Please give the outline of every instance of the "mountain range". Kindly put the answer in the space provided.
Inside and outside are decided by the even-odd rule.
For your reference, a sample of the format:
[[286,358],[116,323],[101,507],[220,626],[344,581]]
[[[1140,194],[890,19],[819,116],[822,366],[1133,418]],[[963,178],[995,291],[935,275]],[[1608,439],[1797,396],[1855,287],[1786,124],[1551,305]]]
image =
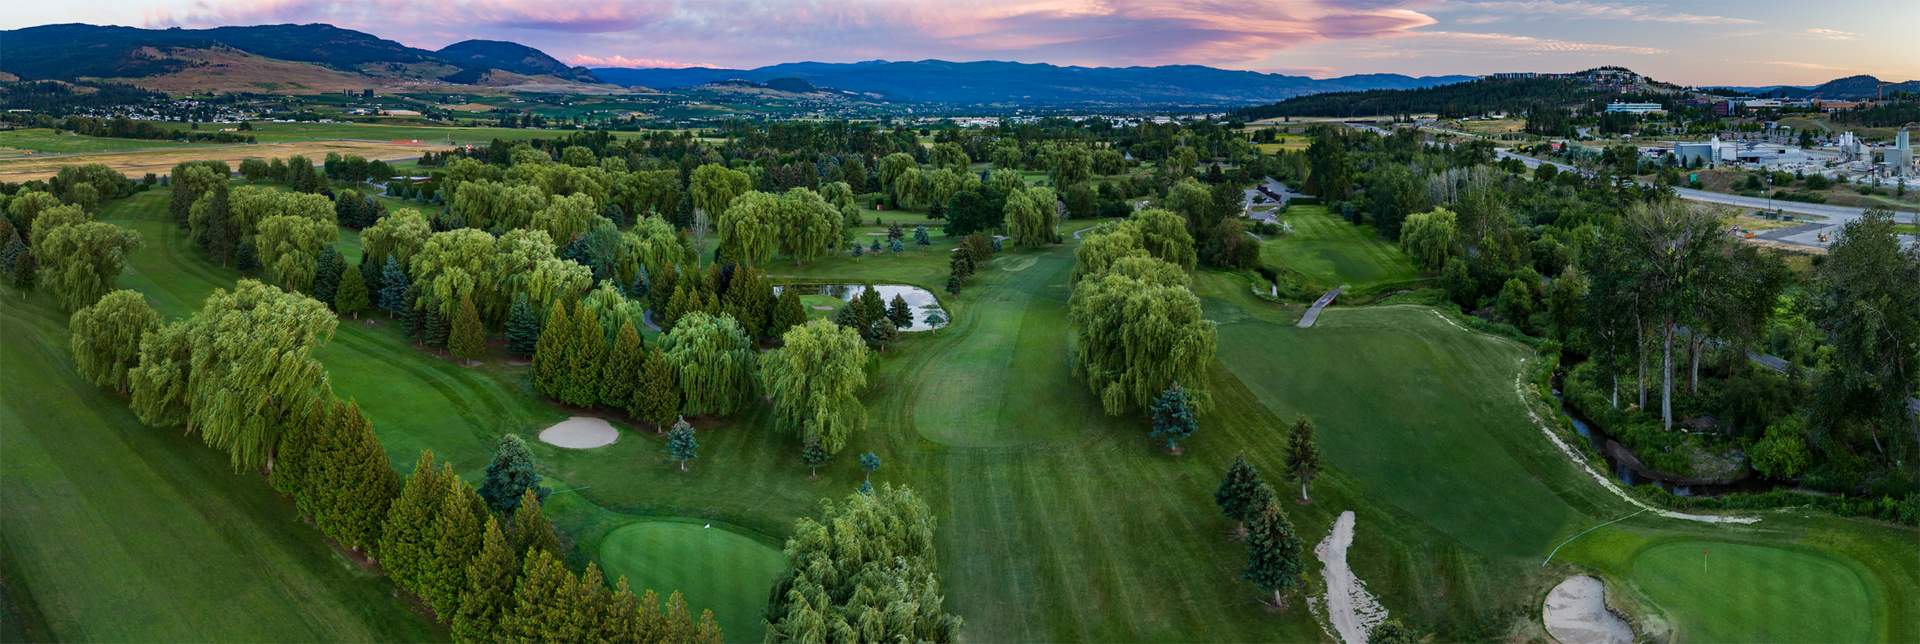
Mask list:
[[953,104],[1059,106],[1082,105],[1138,106],[1224,106],[1254,104],[1321,92],[1429,87],[1471,80],[1471,76],[1412,77],[1395,74],[1370,74],[1324,79],[1188,65],[1141,67],[1090,67],[996,61],[959,62],[940,60],[900,61],[874,60],[850,63],[795,62],[748,69],[694,68],[596,68],[591,71],[599,78],[612,84],[667,89],[692,87],[725,80],[743,80],[766,83],[787,79],[803,80],[815,86],[875,95],[892,101]]
[[1900,92],[1920,95],[1920,79],[1901,82],[1887,82],[1870,75],[1857,75],[1837,79],[1813,86],[1774,85],[1770,86],[1716,86],[1701,89],[1731,91],[1761,97],[1778,98],[1857,99],[1874,99]]

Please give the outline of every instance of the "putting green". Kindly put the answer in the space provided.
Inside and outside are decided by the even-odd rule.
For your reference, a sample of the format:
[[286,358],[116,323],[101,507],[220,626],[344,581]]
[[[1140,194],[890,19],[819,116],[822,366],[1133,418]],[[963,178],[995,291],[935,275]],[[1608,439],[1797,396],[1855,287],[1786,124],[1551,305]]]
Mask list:
[[695,519],[661,519],[638,521],[610,532],[598,548],[601,565],[610,580],[625,574],[636,593],[650,587],[662,593],[662,600],[675,589],[681,590],[692,610],[711,608],[729,641],[759,641],[763,636],[762,618],[770,589],[785,568],[786,560],[781,550],[739,533]]
[[1644,550],[1631,561],[1630,572],[1632,583],[1676,622],[1677,639],[1690,642],[1837,642],[1866,641],[1873,638],[1875,621],[1867,587],[1858,574],[1836,560],[1806,551],[1708,540],[1684,540],[1660,544]]

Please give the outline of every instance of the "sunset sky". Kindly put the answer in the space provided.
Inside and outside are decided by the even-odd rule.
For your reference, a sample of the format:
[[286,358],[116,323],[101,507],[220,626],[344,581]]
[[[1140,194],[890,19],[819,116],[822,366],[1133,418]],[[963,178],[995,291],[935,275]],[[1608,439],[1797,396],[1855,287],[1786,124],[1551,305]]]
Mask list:
[[1570,71],[1605,64],[1623,65],[1661,79],[1686,84],[1815,83],[1850,74],[1872,74],[1887,80],[1920,79],[1920,46],[1915,39],[1920,0],[1702,0],[1663,2],[1548,0],[465,0],[62,0],[14,3],[0,12],[0,25],[13,28],[66,21],[151,27],[326,22],[429,49],[470,38],[512,40],[539,48],[566,62],[592,66],[753,66],[801,60],[840,62],[874,59],[1006,60],[1112,66],[1188,63],[1323,77],[1356,73],[1481,74],[1504,71]]

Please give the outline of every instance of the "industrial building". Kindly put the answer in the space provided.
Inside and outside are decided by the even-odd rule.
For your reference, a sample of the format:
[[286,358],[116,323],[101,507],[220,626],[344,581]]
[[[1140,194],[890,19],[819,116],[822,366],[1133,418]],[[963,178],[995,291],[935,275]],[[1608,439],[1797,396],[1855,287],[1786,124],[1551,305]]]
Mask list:
[[1721,141],[1717,135],[1707,142],[1701,143],[1676,143],[1673,152],[1676,162],[1687,167],[1708,167],[1738,161],[1738,150],[1735,144]]
[[1604,110],[1609,113],[1624,113],[1639,114],[1664,113],[1665,109],[1658,103],[1639,103],[1609,102]]

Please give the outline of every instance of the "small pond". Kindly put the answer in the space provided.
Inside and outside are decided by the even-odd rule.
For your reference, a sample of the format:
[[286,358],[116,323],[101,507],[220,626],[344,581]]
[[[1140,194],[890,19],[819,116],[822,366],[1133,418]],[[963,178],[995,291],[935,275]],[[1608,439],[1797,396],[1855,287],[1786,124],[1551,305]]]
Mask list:
[[[883,303],[890,303],[897,294],[904,299],[913,315],[912,325],[900,330],[908,332],[928,331],[946,326],[952,318],[940,305],[933,293],[915,286],[899,284],[801,284],[775,286],[776,293],[785,288],[796,288],[803,294],[816,294],[834,297],[844,301],[850,301],[861,294],[869,286],[877,291]],[[939,325],[928,325],[927,318],[937,310],[943,320]]]

